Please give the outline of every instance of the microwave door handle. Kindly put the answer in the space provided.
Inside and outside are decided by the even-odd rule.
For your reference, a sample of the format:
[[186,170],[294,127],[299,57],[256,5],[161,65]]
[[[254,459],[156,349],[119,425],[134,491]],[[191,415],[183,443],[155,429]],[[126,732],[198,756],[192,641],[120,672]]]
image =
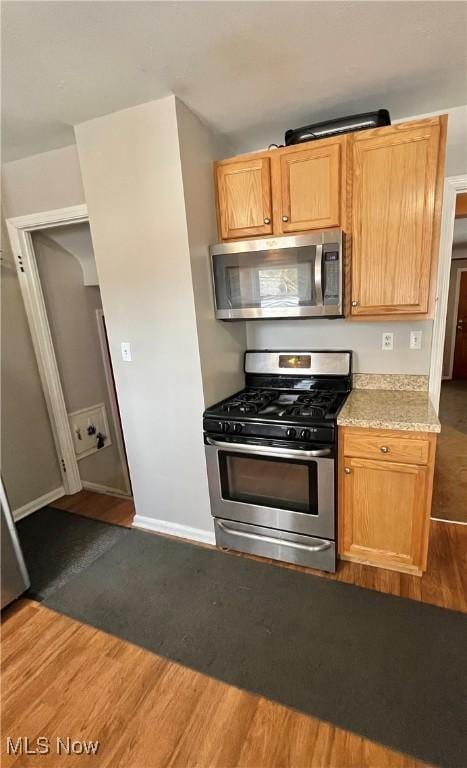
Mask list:
[[315,263],[314,276],[315,288],[316,302],[317,306],[322,306],[323,304],[322,264],[323,264],[323,244],[319,244],[316,246]]
[[231,310],[233,308],[232,297],[230,281],[226,280],[226,296],[228,304]]
[[326,457],[331,455],[331,449],[327,448],[314,450],[289,449],[276,446],[270,446],[248,444],[244,444],[232,442],[219,441],[206,436],[206,440],[209,445],[226,450],[243,453],[284,457],[294,459],[305,458]]

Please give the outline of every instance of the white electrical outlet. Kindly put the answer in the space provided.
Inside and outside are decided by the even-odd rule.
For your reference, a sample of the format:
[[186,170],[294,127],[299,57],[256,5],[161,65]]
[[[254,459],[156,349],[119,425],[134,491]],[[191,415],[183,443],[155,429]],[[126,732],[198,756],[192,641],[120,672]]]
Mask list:
[[382,337],[382,350],[388,351],[392,351],[393,349],[393,338],[394,334],[391,332],[383,332]]
[[122,360],[126,362],[131,362],[132,360],[131,351],[131,347],[129,342],[121,342],[121,350]]
[[410,334],[409,349],[414,350],[420,350],[422,347],[422,331],[411,331]]

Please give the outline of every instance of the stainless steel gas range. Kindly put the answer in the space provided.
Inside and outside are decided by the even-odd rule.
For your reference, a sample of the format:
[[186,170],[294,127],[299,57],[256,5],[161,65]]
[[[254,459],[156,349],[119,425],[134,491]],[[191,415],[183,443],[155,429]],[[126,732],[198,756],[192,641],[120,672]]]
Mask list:
[[337,416],[351,388],[351,351],[248,351],[245,355],[245,389],[206,410],[203,417],[204,436],[211,506],[218,546],[334,572],[336,568],[336,500]]

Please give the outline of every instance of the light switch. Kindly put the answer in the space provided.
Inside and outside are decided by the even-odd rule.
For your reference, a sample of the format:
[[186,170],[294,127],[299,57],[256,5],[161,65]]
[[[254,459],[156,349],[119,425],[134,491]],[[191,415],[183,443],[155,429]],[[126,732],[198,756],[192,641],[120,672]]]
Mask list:
[[126,362],[131,362],[132,360],[131,351],[131,347],[129,342],[121,342],[121,348],[122,360]]
[[412,350],[420,350],[422,346],[422,331],[411,331],[410,334],[409,348]]
[[392,351],[393,349],[393,338],[394,334],[391,332],[383,332],[382,337],[382,350],[388,351]]

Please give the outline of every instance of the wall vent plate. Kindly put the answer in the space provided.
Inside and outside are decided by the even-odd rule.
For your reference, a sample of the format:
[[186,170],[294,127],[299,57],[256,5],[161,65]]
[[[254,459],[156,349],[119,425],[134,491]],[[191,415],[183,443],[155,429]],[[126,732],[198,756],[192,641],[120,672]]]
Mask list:
[[[69,422],[72,435],[75,452],[77,460],[84,458],[104,449],[112,444],[109,429],[105,405],[101,403],[68,414]],[[98,448],[98,433],[105,436],[103,448]]]

